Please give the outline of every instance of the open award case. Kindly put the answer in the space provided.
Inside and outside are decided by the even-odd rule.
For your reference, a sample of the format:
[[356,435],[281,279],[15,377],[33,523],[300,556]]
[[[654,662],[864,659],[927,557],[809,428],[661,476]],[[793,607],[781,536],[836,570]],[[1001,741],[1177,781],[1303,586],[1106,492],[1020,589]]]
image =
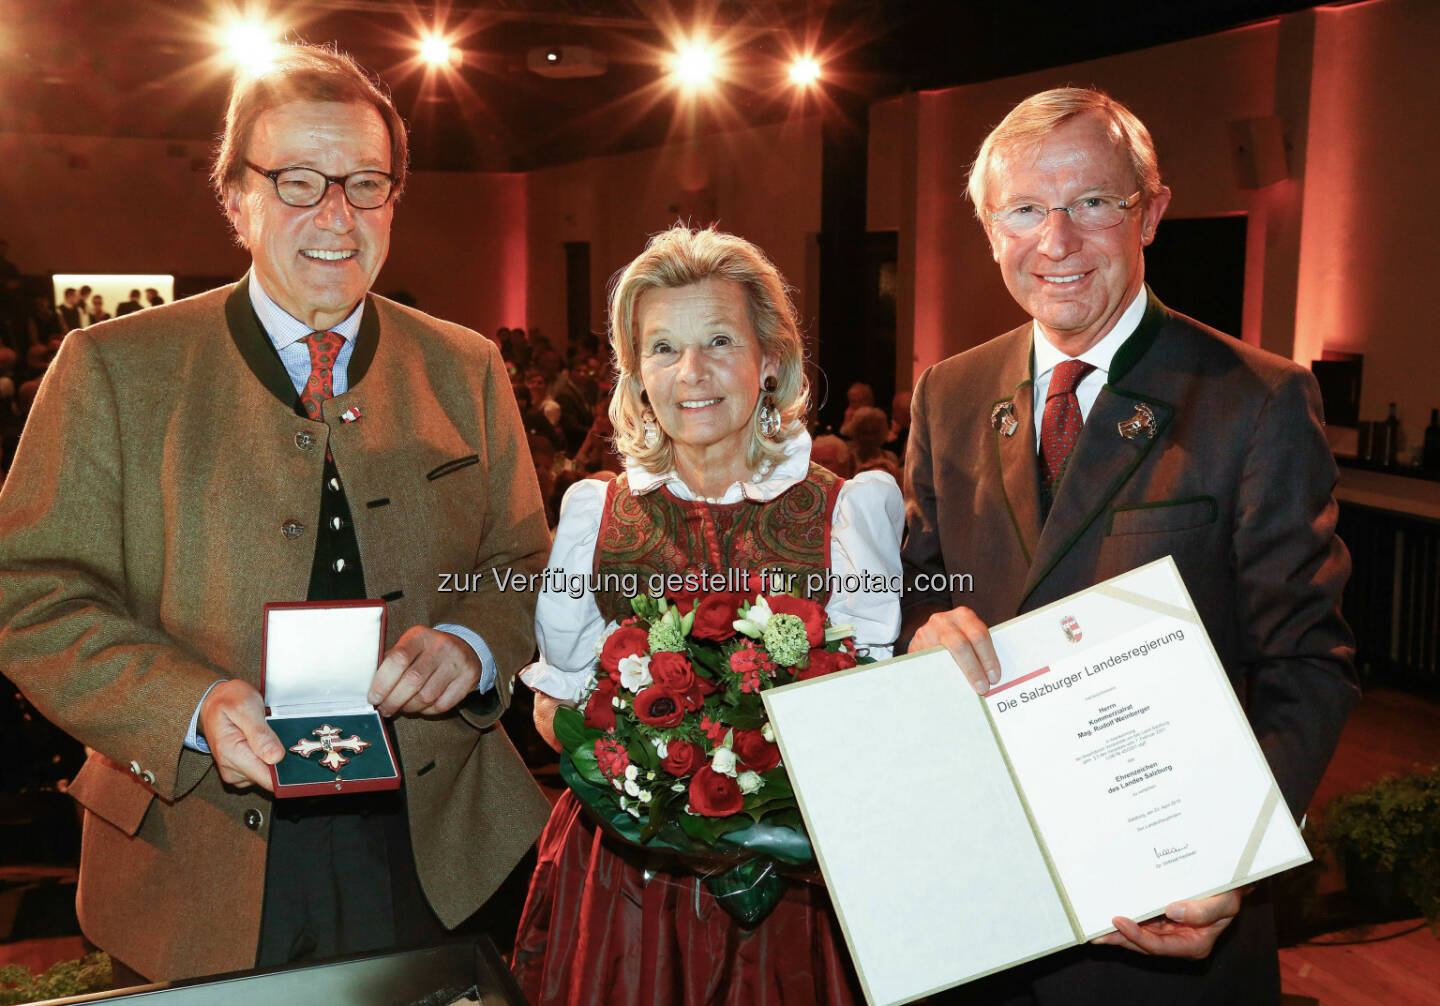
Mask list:
[[287,751],[283,759],[271,768],[275,796],[281,798],[398,789],[400,782],[396,756],[379,712],[367,700],[367,692],[383,652],[386,618],[384,601],[361,600],[324,602],[278,602],[265,605],[262,686],[267,708],[267,720]]

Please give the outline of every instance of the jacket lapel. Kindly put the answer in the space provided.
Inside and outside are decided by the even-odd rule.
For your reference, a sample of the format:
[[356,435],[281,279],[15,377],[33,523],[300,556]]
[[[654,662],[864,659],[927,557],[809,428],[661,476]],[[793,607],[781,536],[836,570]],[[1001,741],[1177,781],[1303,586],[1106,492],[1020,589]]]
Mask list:
[[[999,387],[1006,395],[991,404],[991,437],[1001,473],[1006,504],[1026,562],[1032,564],[1041,536],[1038,486],[1038,464],[1033,409],[1033,354],[1031,350],[1031,326],[1027,325],[1004,336],[1014,343],[1000,374]],[[999,410],[1006,406],[1016,425],[1013,433],[1007,436],[999,427]]]
[[[1157,367],[1146,367],[1146,357],[1169,312],[1147,291],[1149,303],[1139,328],[1116,353],[1108,378],[1089,414],[1059,484],[1050,513],[1040,535],[1022,595],[1021,610],[1035,589],[1102,513],[1145,458],[1164,437],[1175,411],[1173,405],[1158,396],[1164,391]],[[1125,437],[1118,426],[1135,417],[1144,405],[1154,416],[1155,434]]]

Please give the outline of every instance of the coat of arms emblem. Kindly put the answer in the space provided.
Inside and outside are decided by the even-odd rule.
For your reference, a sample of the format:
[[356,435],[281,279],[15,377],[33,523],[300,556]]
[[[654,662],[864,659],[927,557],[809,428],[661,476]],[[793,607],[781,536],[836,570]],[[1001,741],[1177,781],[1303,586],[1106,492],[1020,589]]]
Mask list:
[[1075,643],[1080,641],[1083,635],[1078,622],[1072,615],[1066,615],[1061,619],[1060,624],[1068,642]]

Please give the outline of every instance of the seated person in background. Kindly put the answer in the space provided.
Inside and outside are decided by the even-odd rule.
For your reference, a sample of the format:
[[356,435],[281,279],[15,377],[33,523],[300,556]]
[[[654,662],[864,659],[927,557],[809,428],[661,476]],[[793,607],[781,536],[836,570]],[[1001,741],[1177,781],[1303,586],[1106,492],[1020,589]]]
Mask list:
[[812,461],[823,466],[842,478],[850,478],[854,476],[856,468],[853,454],[849,444],[835,434],[825,434],[815,438],[812,444],[811,455]]
[[855,382],[847,390],[847,407],[842,419],[842,426],[848,424],[855,412],[860,408],[871,407],[875,405],[874,391],[869,384],[862,382]]
[[890,423],[882,410],[872,406],[866,406],[855,410],[840,433],[850,441],[857,472],[876,468],[889,472],[898,479],[900,474],[899,462],[895,455],[882,446],[890,434]]
[[[813,462],[803,421],[808,393],[799,334],[784,280],[759,249],[737,236],[679,226],[662,233],[625,269],[610,298],[611,332],[620,371],[610,411],[626,471],[614,481],[581,480],[567,494],[548,567],[566,572],[635,572],[642,584],[653,574],[783,568],[799,575],[869,571],[888,576],[896,573],[903,503],[893,478],[876,472],[845,482]],[[743,932],[693,874],[678,866],[647,873],[586,820],[573,793],[563,793],[546,828],[512,966],[529,1001],[539,1006],[645,1004],[859,1003],[861,996],[823,885],[793,884],[769,918]],[[553,743],[553,717],[558,703],[574,704],[593,675],[597,639],[630,611],[628,596],[541,592],[536,622],[542,659],[524,673],[535,694],[535,726]],[[899,593],[836,593],[814,594],[834,622],[854,624],[858,643],[876,657],[887,656],[899,624]],[[720,533],[690,538],[687,528],[714,526]]]
[[619,473],[623,470],[623,460],[613,444],[614,429],[608,413],[612,395],[606,394],[599,398],[594,408],[594,421],[580,450],[575,457],[575,465],[582,471],[592,473],[604,472]]

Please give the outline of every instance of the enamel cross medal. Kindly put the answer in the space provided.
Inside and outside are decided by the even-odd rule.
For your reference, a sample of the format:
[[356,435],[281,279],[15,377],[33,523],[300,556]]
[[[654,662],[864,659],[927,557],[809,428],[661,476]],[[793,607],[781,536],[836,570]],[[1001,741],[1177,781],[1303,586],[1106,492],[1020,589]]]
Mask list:
[[336,773],[351,760],[340,752],[348,752],[357,756],[372,744],[355,735],[340,740],[341,731],[326,723],[311,732],[321,738],[317,741],[302,739],[287,750],[308,759],[312,753],[319,751],[325,752],[319,759],[320,764]]

